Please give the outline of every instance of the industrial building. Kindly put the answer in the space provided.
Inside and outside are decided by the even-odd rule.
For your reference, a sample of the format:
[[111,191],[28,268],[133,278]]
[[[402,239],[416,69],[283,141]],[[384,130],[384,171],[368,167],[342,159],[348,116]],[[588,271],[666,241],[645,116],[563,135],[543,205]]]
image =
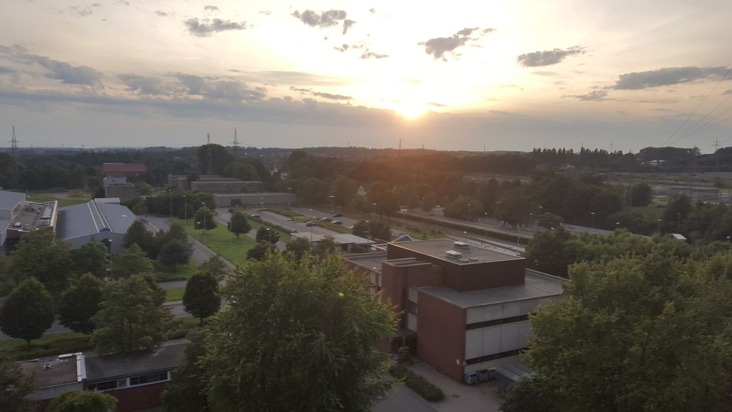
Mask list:
[[494,368],[497,359],[516,355],[526,348],[531,331],[528,316],[540,306],[558,299],[562,293],[563,279],[527,269],[524,258],[445,239],[393,243],[388,244],[385,252],[348,256],[349,265],[370,278],[373,291],[379,291],[383,299],[391,303],[399,315],[398,333],[391,341],[388,350],[395,350],[403,344],[409,345],[418,357],[454,379],[461,381],[469,374]]
[[59,213],[60,217],[57,232],[57,238],[71,243],[74,248],[79,247],[93,239],[104,243],[109,249],[111,253],[118,253],[122,248],[125,234],[137,217],[125,206],[119,205],[119,199],[104,199],[100,198],[90,200],[86,203],[60,208]]

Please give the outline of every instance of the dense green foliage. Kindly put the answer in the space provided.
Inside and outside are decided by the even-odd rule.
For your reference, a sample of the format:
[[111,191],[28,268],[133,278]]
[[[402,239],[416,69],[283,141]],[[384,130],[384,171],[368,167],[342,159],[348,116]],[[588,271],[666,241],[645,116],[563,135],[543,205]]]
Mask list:
[[54,319],[54,314],[52,297],[43,284],[36,279],[32,277],[25,280],[10,293],[0,309],[0,330],[7,335],[14,338],[25,339],[29,346],[31,341],[39,338],[52,326]]
[[221,298],[218,292],[218,283],[216,277],[203,273],[196,273],[187,282],[182,301],[186,311],[195,317],[199,318],[201,325],[204,319],[213,315],[220,309],[221,303]]
[[91,273],[95,276],[100,278],[104,276],[107,266],[108,249],[104,244],[96,240],[92,240],[79,247],[70,251],[70,260],[72,264],[72,272],[79,275],[87,273]]
[[26,395],[30,394],[34,389],[31,378],[20,370],[19,366],[5,358],[0,358],[0,389],[0,410],[6,412],[28,412],[36,410],[33,402],[25,399]]
[[242,212],[237,210],[232,213],[230,220],[229,229],[238,239],[241,234],[246,234],[251,230],[251,226]]
[[[540,399],[562,411],[720,411],[732,408],[729,396],[732,390],[732,306],[732,254],[714,254],[713,247],[695,248],[674,240],[649,240],[618,233],[604,242],[596,241],[578,250],[578,263],[569,268],[570,281],[566,286],[564,296],[558,303],[541,307],[531,319],[534,336],[524,357],[538,374],[530,383],[516,389],[527,393],[523,397],[528,403]],[[537,410],[528,405],[521,406],[519,396],[510,396],[514,410]]]
[[39,280],[53,294],[59,294],[65,289],[67,280],[73,266],[70,257],[71,244],[64,242],[53,242],[53,232],[45,230],[31,232],[22,240],[12,252],[8,273],[12,279],[14,286],[18,286],[22,281],[32,278]]
[[143,250],[135,243],[123,250],[113,258],[111,266],[111,274],[114,279],[124,279],[136,274],[149,273],[154,273],[154,266]]
[[110,395],[101,392],[79,391],[66,392],[52,401],[47,411],[50,412],[107,412],[115,410],[117,399]]
[[198,361],[201,356],[205,353],[203,338],[203,331],[189,334],[189,338],[191,342],[186,349],[186,360],[184,364],[176,368],[173,372],[171,381],[166,387],[166,389],[162,396],[164,410],[168,412],[210,412],[207,398],[204,392],[204,388],[203,379],[207,372]]
[[331,255],[318,263],[307,257],[297,260],[285,254],[271,254],[264,261],[251,261],[234,274],[227,285],[225,294],[228,306],[211,321],[205,341],[206,354],[202,357],[201,366],[208,372],[204,379],[209,402],[213,411],[250,410],[264,410],[268,411],[291,410],[295,404],[298,411],[367,411],[390,384],[383,379],[387,357],[375,350],[375,345],[391,333],[395,319],[391,308],[366,293],[365,279],[348,270],[340,257]]
[[394,364],[389,369],[389,373],[396,378],[402,380],[405,385],[427,401],[434,402],[438,402],[444,399],[444,395],[443,391],[420,375],[417,374],[409,369],[403,364]]
[[92,319],[96,327],[92,337],[92,342],[101,353],[107,353],[128,352],[140,349],[151,349],[165,338],[166,329],[172,318],[171,314],[166,308],[161,307],[162,301],[156,295],[149,282],[144,276],[134,275],[128,278],[109,284],[104,291],[104,297],[99,311]]
[[272,244],[276,244],[279,240],[279,233],[275,230],[267,226],[260,226],[257,230],[255,237],[257,242],[268,242]]
[[61,324],[76,332],[88,334],[92,333],[95,327],[91,319],[99,310],[103,295],[105,285],[104,281],[88,273],[74,280],[71,285],[62,295],[59,305],[59,316]]

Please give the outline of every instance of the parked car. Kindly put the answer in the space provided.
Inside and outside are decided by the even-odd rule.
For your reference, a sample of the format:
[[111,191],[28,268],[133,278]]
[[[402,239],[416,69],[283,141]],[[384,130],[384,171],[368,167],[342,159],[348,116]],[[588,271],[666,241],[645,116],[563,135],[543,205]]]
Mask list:
[[340,213],[336,213],[331,217],[337,218],[335,217],[340,217],[344,216]]
[[323,221],[331,222],[329,221],[333,220],[329,217],[324,217],[320,219]]
[[342,225],[343,223],[342,221],[338,220],[333,220],[332,223],[338,225]]
[[309,226],[315,226],[315,223],[310,221],[309,221],[305,223],[305,226],[311,227]]
[[259,214],[253,213],[255,214],[250,214],[250,217],[253,218],[259,218],[262,216]]

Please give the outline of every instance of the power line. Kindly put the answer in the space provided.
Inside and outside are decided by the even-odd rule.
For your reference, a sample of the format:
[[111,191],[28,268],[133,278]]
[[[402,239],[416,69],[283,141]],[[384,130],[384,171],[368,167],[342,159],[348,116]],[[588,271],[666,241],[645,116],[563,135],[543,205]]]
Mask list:
[[701,107],[706,101],[707,99],[727,76],[732,70],[730,67],[726,72],[715,85],[713,89],[706,95],[695,109],[684,121],[672,134],[666,141],[664,145],[668,145],[675,135],[684,127],[691,117],[695,115]]

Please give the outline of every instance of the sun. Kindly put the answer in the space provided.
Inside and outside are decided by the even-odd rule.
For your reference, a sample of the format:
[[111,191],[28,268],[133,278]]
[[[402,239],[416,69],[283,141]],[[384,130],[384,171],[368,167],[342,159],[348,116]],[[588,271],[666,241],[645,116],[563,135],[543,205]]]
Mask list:
[[407,120],[415,120],[423,116],[427,112],[429,111],[429,107],[422,102],[406,100],[396,101],[392,110],[393,110],[403,118]]

